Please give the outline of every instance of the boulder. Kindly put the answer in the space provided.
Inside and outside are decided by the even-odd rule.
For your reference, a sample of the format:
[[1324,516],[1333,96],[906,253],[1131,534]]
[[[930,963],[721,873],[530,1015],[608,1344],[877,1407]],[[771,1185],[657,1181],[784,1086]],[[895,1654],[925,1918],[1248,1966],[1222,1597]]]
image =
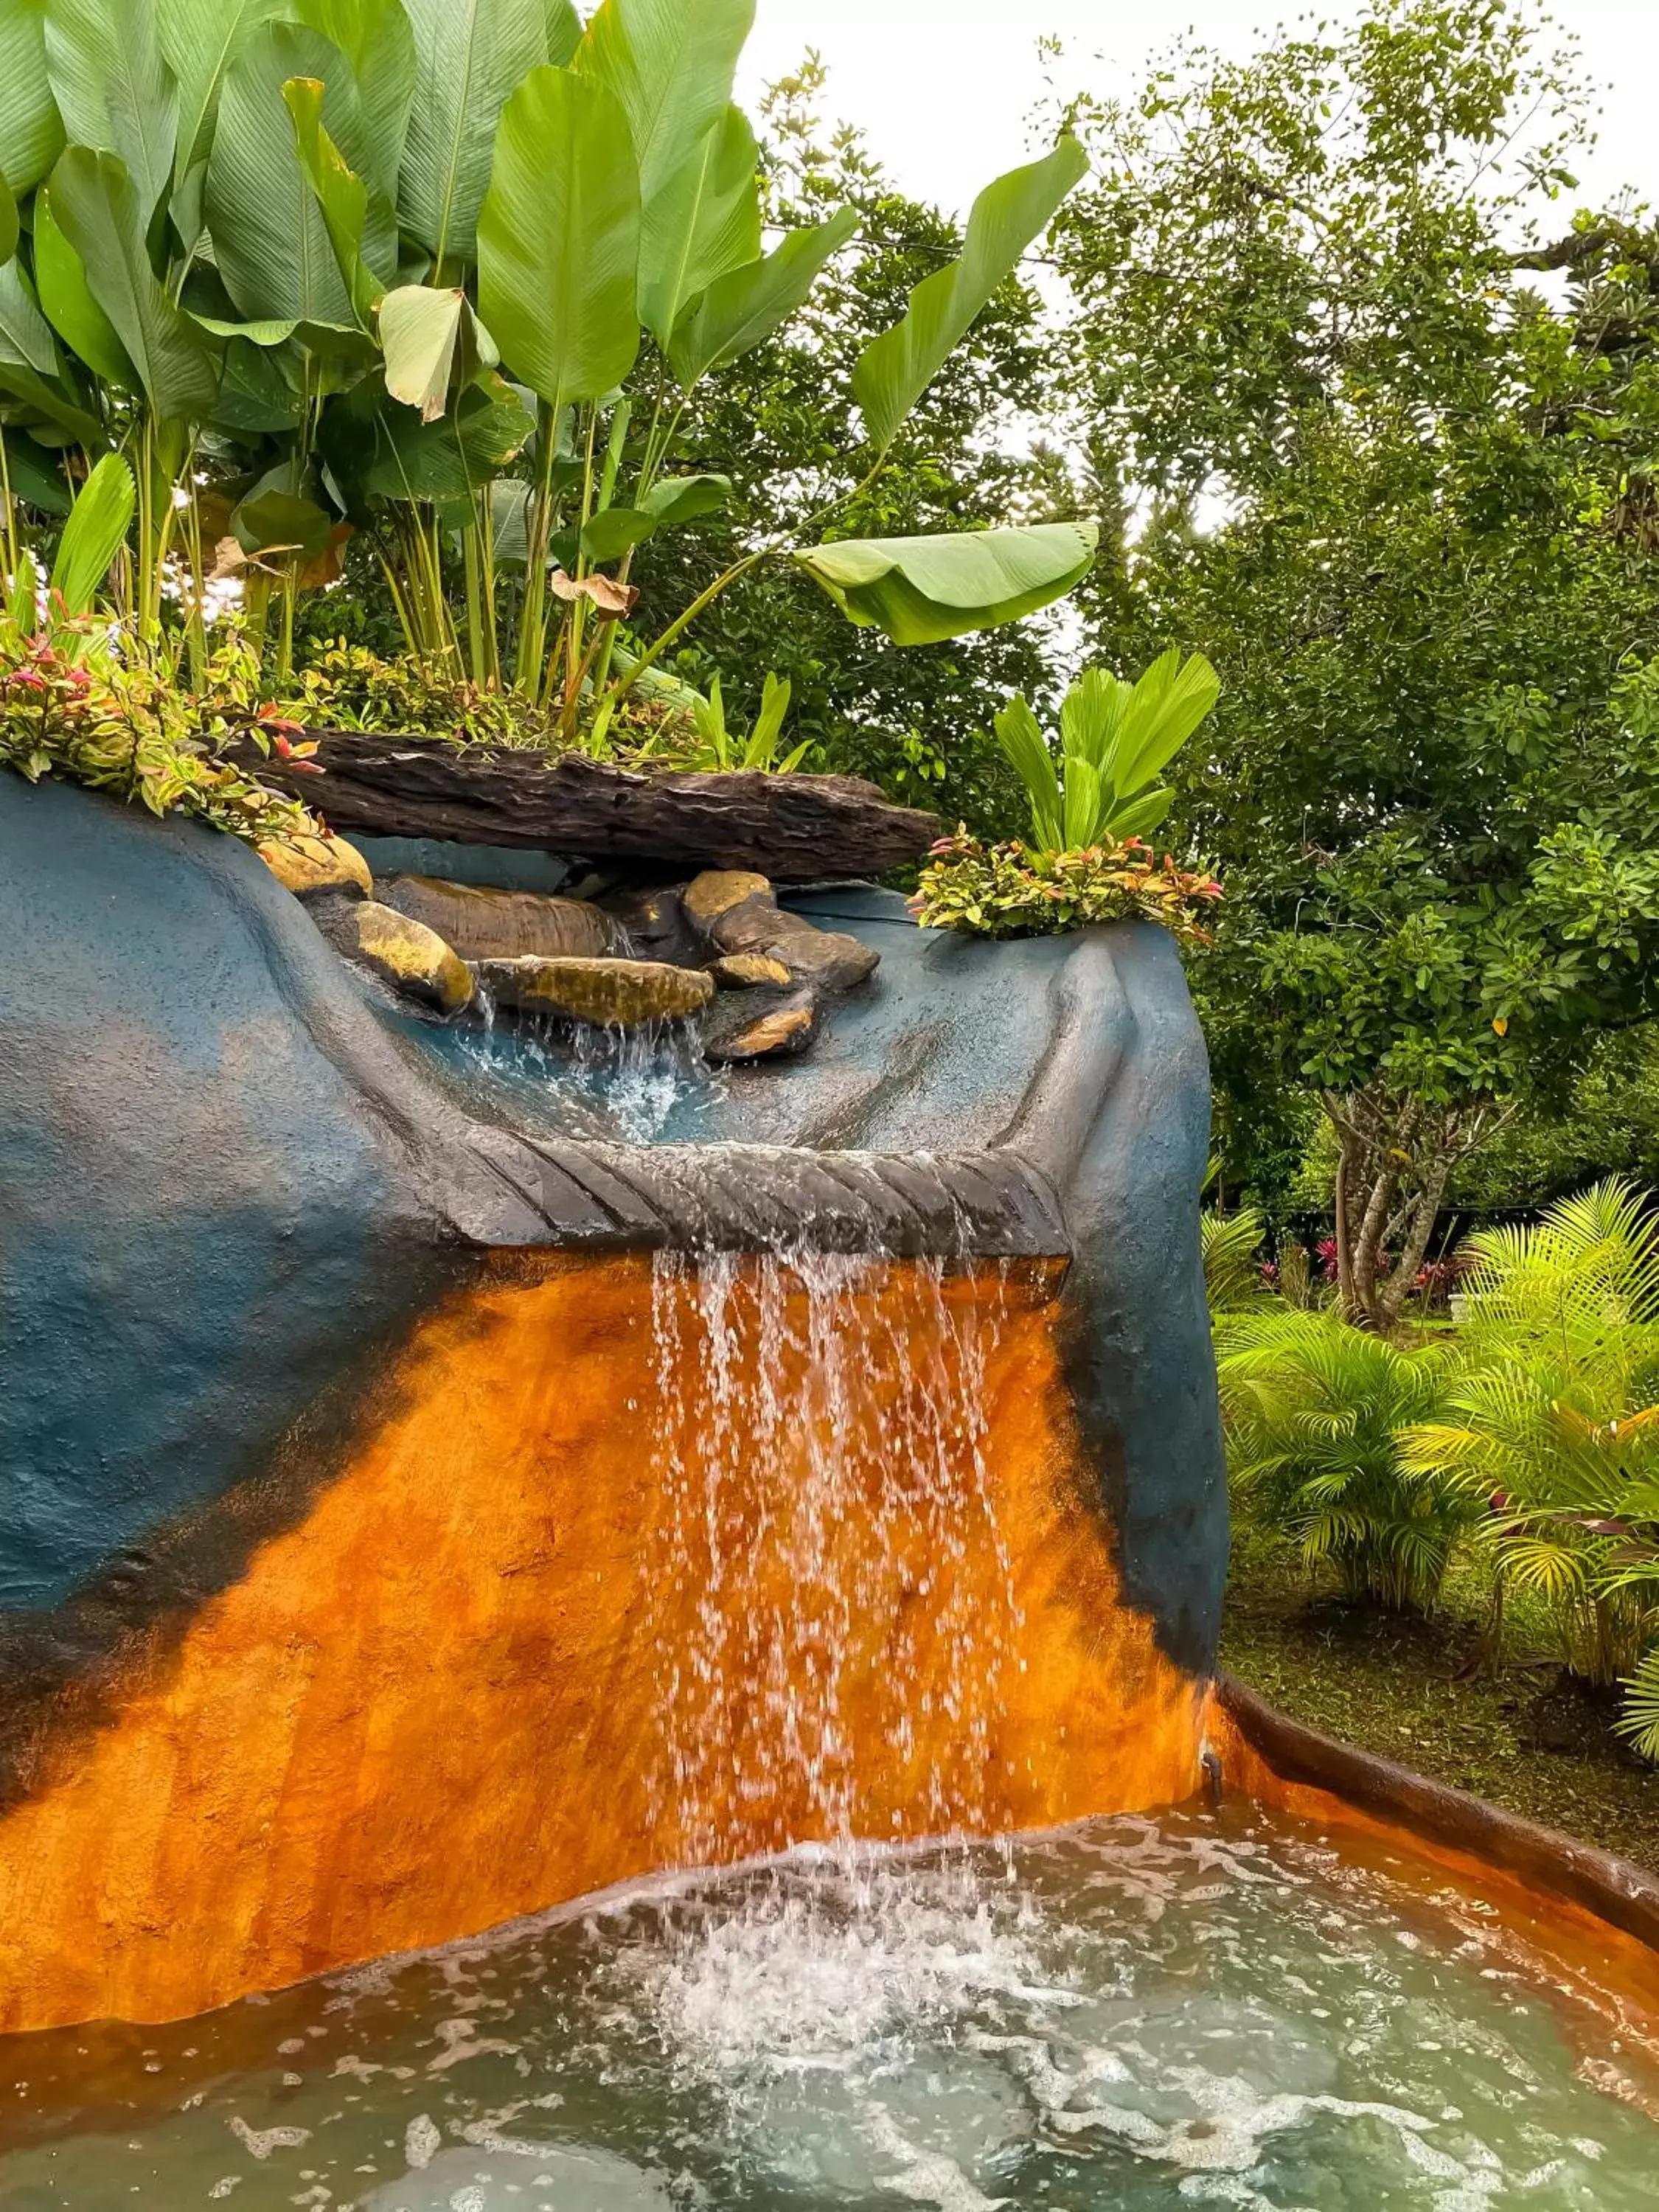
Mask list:
[[719,988],[725,989],[738,989],[763,986],[787,987],[792,979],[789,969],[778,959],[767,953],[743,952],[722,957],[713,963],[709,970]]
[[709,935],[716,921],[731,909],[754,899],[775,907],[772,884],[765,876],[748,871],[710,870],[696,875],[680,895],[684,911],[696,927]]
[[866,981],[880,963],[879,951],[849,933],[824,931],[797,916],[786,914],[780,917],[786,927],[771,939],[765,956],[783,967],[792,980],[830,993],[843,993]]
[[820,1001],[811,988],[781,989],[763,987],[722,998],[703,1027],[704,1056],[716,1064],[740,1063],[764,1058],[790,1058],[807,1050],[817,1033]]
[[560,896],[481,887],[439,878],[411,875],[396,878],[381,885],[380,896],[386,904],[441,934],[465,959],[604,957],[619,950],[620,931],[609,916],[590,902]]
[[352,897],[372,898],[375,888],[368,865],[356,848],[343,838],[327,834],[264,842],[257,848],[259,856],[285,890],[301,897],[335,894]]
[[317,902],[313,909],[323,933],[342,954],[365,965],[395,991],[448,1016],[469,1005],[473,994],[472,974],[451,945],[430,927],[374,900],[354,900],[337,896]]
[[611,1027],[631,1027],[652,1021],[681,1018],[700,1011],[714,998],[714,984],[708,974],[663,963],[612,958],[522,957],[473,963],[477,988],[500,1008]]
[[619,928],[636,957],[696,968],[705,963],[708,949],[705,939],[693,925],[684,909],[681,890],[670,885],[648,888],[618,890],[609,892],[598,902],[602,909]]
[[763,878],[749,873],[710,872],[695,879],[684,894],[684,909],[725,959],[763,957],[781,967],[784,975],[754,979],[808,985],[823,992],[842,992],[866,981],[879,963],[879,952],[852,934],[823,931],[800,915],[779,909],[771,885]]

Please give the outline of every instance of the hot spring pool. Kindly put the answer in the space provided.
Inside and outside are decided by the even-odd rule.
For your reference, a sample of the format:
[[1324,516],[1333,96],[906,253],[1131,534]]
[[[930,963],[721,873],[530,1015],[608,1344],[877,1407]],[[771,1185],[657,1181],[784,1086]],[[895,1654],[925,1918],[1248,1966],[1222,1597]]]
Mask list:
[[1344,1858],[1313,1832],[1243,1807],[1097,1822],[1042,1839],[850,1858],[800,1853],[760,1868],[617,1893],[480,1942],[310,1985],[166,2029],[101,2027],[13,2039],[0,2063],[0,2206],[25,2209],[352,2207],[375,2212],[896,2212],[907,2206],[1146,2212],[1205,2204],[1336,2212],[1649,2208],[1659,2174],[1659,2078],[1638,2041],[1564,1989],[1470,1901]]

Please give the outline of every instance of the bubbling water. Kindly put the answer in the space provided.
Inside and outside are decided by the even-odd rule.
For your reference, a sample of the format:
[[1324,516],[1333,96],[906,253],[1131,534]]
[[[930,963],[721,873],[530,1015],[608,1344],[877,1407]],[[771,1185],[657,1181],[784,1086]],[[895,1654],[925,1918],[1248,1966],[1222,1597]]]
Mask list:
[[[1003,1304],[1004,1278],[954,1278],[941,1261],[895,1265],[867,1258],[798,1252],[769,1256],[660,1255],[653,1275],[653,1317],[661,1413],[659,1454],[665,1501],[654,1578],[666,1599],[659,1655],[662,1738],[655,1772],[656,1806],[675,1815],[686,1863],[732,1857],[734,1848],[780,1849],[807,1835],[850,1847],[858,1833],[984,1826],[995,1720],[1021,1621],[988,1466],[984,1366]],[[861,1786],[857,1747],[874,1735],[904,1781],[905,1802],[872,1806]]]

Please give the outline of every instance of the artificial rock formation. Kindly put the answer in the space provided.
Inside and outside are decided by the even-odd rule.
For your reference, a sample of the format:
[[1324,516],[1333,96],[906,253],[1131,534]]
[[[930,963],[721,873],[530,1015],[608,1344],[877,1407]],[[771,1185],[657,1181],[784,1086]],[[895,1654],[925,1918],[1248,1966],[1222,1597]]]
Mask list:
[[[1145,923],[1002,945],[917,931],[899,900],[863,888],[799,901],[805,920],[881,954],[878,986],[841,999],[811,1054],[729,1072],[697,1119],[696,1141],[648,1146],[522,1128],[460,1103],[441,1030],[401,1020],[246,848],[202,826],[0,775],[0,919],[10,951],[0,1012],[0,1319],[11,1381],[0,1400],[0,2027],[179,2015],[392,1949],[441,1942],[676,1859],[688,1832],[656,1784],[661,1653],[698,1631],[708,1581],[671,1572],[672,1466],[694,1467],[713,1430],[689,1375],[664,1387],[665,1306],[694,1348],[710,1290],[781,1271],[785,1346],[811,1344],[793,1254],[859,1260],[874,1343],[937,1346],[951,1403],[980,1409],[940,1468],[940,1512],[993,1514],[999,1541],[946,1547],[964,1618],[1006,1604],[1014,1640],[981,1759],[936,1696],[951,1641],[914,1600],[927,1552],[873,1558],[842,1684],[859,1833],[914,1834],[941,1817],[925,1777],[947,1777],[946,1814],[968,1826],[1030,1826],[1182,1798],[1196,1789],[1226,1549],[1225,1498],[1195,1212],[1208,1134],[1203,1050],[1172,942]],[[717,1802],[719,1850],[734,1855],[826,1832],[783,1763],[763,1820],[739,1788]],[[902,1358],[848,1397],[843,1433],[878,1470],[889,1415],[915,1397]],[[795,1498],[821,1441],[811,1424],[782,1425],[756,1516]],[[777,1713],[739,1671],[722,1692],[763,1736]],[[853,1510],[832,1531],[855,1559],[863,1522]],[[896,1726],[894,1683],[916,1692]]]
[[817,1035],[820,1007],[817,994],[809,988],[788,986],[786,973],[786,988],[762,986],[722,998],[703,1027],[703,1050],[710,1062],[726,1065],[779,1057],[793,1057],[808,1048]]
[[649,961],[616,958],[525,957],[481,960],[473,966],[480,990],[497,1008],[605,1027],[632,1028],[648,1023],[683,1019],[707,1006],[715,990],[712,979],[701,972]]
[[605,957],[622,951],[620,927],[593,903],[562,896],[499,890],[426,877],[402,876],[383,881],[379,894],[385,902],[440,934],[466,960],[508,959],[530,956],[543,959]]
[[868,980],[879,963],[879,951],[849,933],[823,931],[802,915],[780,908],[772,884],[763,877],[749,872],[708,872],[693,880],[681,895],[684,911],[718,957],[758,956],[770,960],[784,970],[784,980],[825,992],[842,992]]

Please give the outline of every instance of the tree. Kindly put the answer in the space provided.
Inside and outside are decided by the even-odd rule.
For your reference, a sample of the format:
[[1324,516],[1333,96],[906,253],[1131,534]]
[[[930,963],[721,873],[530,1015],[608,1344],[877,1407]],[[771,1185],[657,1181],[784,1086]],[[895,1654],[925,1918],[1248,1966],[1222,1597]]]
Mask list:
[[[1516,238],[1563,187],[1583,108],[1571,67],[1544,49],[1531,16],[1501,0],[1380,0],[1350,33],[1279,40],[1242,66],[1184,50],[1127,105],[1084,105],[1098,180],[1059,224],[1059,258],[1083,305],[1068,379],[1098,471],[1123,472],[1157,501],[1132,563],[1133,597],[1091,611],[1101,648],[1175,641],[1207,653],[1224,679],[1212,736],[1176,763],[1188,834],[1227,884],[1214,955],[1197,980],[1229,1119],[1267,1085],[1314,1087],[1338,1139],[1334,1193],[1344,1304],[1375,1328],[1391,1327],[1418,1272],[1449,1176],[1524,1097],[1567,1080],[1592,1036],[1650,1016],[1659,917],[1659,604],[1646,461],[1659,420],[1650,247],[1628,223],[1582,222],[1565,254],[1516,253]],[[1566,298],[1553,307],[1528,283],[1540,258],[1566,266]]]

